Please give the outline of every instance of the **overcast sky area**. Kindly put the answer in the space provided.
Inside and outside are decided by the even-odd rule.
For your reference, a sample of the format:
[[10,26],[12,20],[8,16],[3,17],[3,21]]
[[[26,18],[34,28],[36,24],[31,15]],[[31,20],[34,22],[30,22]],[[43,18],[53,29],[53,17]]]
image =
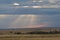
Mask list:
[[14,28],[33,28],[46,27],[60,27],[60,0],[0,0],[0,29]]

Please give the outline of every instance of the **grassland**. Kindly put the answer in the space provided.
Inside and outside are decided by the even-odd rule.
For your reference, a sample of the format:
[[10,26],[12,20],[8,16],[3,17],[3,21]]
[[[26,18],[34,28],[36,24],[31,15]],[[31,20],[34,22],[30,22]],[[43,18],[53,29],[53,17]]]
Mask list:
[[[42,29],[38,28],[40,29],[25,29],[13,30],[0,30],[0,40],[60,40],[60,28],[51,28],[53,29],[49,28],[40,28]],[[23,33],[32,32],[38,32],[36,31],[40,32],[43,31],[41,32],[45,31],[43,32],[48,32],[48,33],[52,31],[54,33],[52,34],[25,34]],[[20,34],[21,31],[22,34]],[[57,33],[59,34],[54,34]],[[19,34],[18,35],[18,33],[19,33]]]
[[34,34],[30,35],[26,34],[23,35],[23,34],[19,35],[0,35],[0,40],[60,40],[60,34],[42,34],[38,35]]

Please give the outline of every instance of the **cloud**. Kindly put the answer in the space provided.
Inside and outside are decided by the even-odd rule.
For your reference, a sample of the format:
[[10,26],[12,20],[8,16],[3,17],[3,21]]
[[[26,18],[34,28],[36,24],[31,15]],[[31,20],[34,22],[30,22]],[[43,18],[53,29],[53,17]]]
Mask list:
[[[4,0],[3,1],[2,0],[0,0],[0,2],[3,2],[4,1],[4,3],[0,3],[1,6],[0,6],[0,14],[21,14],[21,13],[23,14],[24,13],[25,14],[25,13],[38,13],[38,12],[41,13],[41,12],[39,12],[39,10],[36,9],[41,9],[41,8],[55,8],[56,9],[57,8],[57,9],[60,8],[60,5],[59,5],[60,2],[57,0],[56,3],[53,4],[46,0],[36,0],[37,2],[34,2],[32,0],[27,0],[25,1],[23,0],[23,1],[20,1],[18,0],[18,1],[15,0],[15,1],[13,1],[11,0],[11,1],[10,0],[6,0],[5,2]],[[13,4],[21,4],[17,6]],[[38,2],[38,1],[43,1],[43,2]],[[9,2],[7,3],[7,1]],[[15,2],[16,1],[16,2]],[[40,11],[41,11],[41,10]],[[23,11],[23,12],[22,12]],[[44,12],[44,11],[43,12]]]
[[[59,0],[30,0],[26,1],[28,0],[25,1],[23,0],[23,3],[21,0],[21,2],[18,0],[18,2],[14,2],[17,0],[13,1],[11,0],[11,3],[5,3],[7,0],[5,2],[1,4],[1,2],[0,5],[1,5],[0,8],[1,9],[5,9],[6,11],[6,9],[19,8],[36,8],[36,7],[41,8],[60,8],[59,2],[60,4]],[[19,6],[13,6],[17,4]],[[35,1],[37,2],[32,2]],[[10,2],[9,0],[8,2]],[[3,1],[2,0],[2,2],[3,2]],[[53,3],[55,4],[52,4]],[[34,7],[34,6],[35,6],[35,7]]]
[[56,3],[56,0],[49,0],[50,3]]
[[21,5],[18,3],[13,3],[13,5],[17,6]]
[[[18,0],[0,0],[0,28],[32,28],[36,27],[34,28],[39,27],[56,27],[54,26],[59,27],[60,25],[60,0],[38,0],[34,1],[30,0],[22,0],[24,1]],[[18,6],[17,7],[17,5],[18,5]],[[43,9],[44,8],[46,9]]]
[[4,18],[8,16],[6,15],[0,15],[0,18]]

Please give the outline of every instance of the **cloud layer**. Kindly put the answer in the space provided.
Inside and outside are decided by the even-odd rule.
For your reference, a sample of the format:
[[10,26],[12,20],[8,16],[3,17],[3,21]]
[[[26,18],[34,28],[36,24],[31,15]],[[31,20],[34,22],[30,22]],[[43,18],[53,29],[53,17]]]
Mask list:
[[[35,11],[40,13],[39,10],[42,11],[40,10],[41,8],[48,8],[49,10],[51,8],[55,11],[55,10],[59,10],[60,9],[60,0],[53,0],[53,1],[52,0],[22,0],[22,1],[21,0],[0,0],[0,14],[14,14],[15,13],[19,14],[19,13],[29,13],[30,12],[30,13],[35,13]],[[48,10],[46,10],[47,12]],[[31,12],[32,10],[33,12]],[[53,9],[53,8],[55,8]],[[35,2],[34,1],[35,1]],[[44,9],[45,10],[45,9]],[[54,9],[55,9],[55,10]],[[20,12],[19,12],[20,11]]]
[[60,0],[0,0],[0,28],[3,28],[1,29],[6,28],[31,28],[44,27],[60,27]]

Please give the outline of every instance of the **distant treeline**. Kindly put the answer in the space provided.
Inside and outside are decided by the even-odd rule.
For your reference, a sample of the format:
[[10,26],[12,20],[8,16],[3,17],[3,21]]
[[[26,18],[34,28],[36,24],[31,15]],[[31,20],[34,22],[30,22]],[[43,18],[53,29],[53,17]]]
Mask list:
[[19,32],[15,32],[13,33],[11,30],[10,33],[12,34],[60,34],[60,31],[58,31],[54,30],[56,31],[51,31],[47,32],[43,31],[35,31],[23,33]]
[[60,34],[60,32],[56,31],[45,32],[41,31],[37,31],[33,32],[27,32],[27,34]]

